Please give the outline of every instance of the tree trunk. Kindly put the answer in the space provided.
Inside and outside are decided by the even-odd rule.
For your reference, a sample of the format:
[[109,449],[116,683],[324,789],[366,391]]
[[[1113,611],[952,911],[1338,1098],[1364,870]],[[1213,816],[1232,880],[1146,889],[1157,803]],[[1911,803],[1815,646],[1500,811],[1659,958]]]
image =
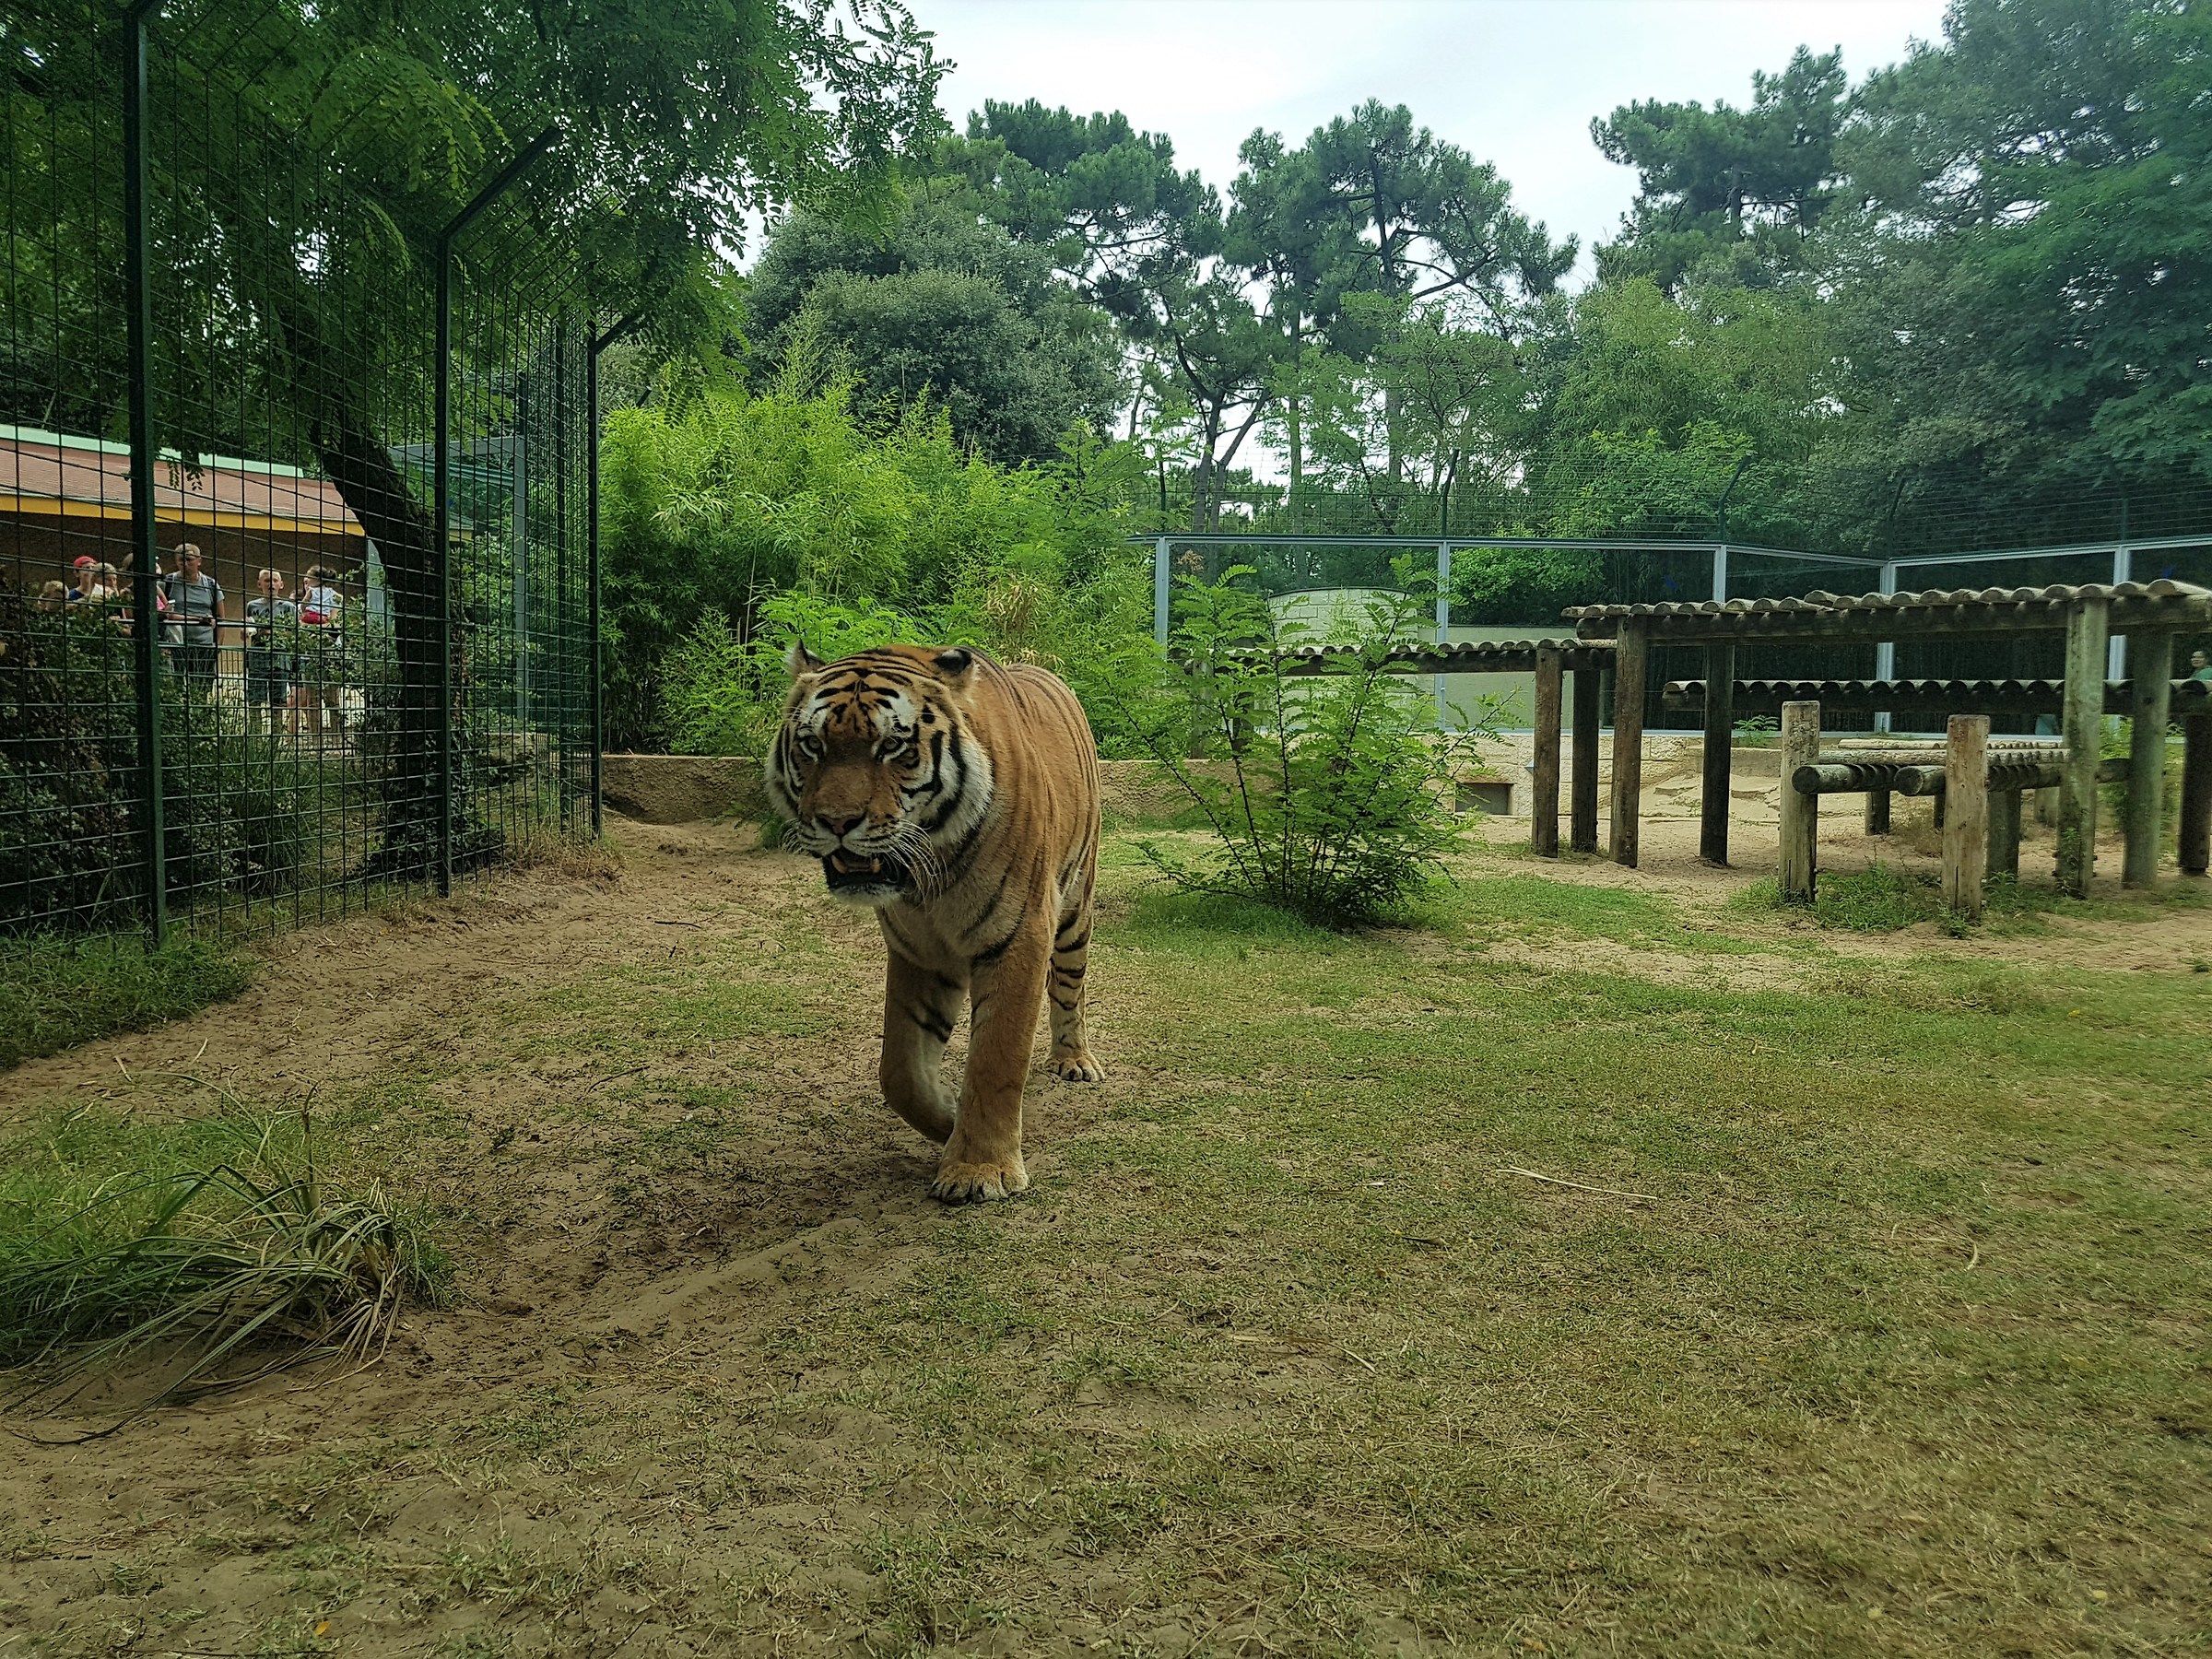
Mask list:
[[1293,535],[1300,532],[1300,504],[1302,481],[1302,333],[1298,317],[1294,312],[1290,331],[1292,347],[1292,373],[1287,403],[1289,478],[1289,526]]
[[436,792],[442,668],[439,587],[443,572],[434,548],[434,526],[429,510],[412,496],[404,475],[358,411],[328,399],[311,426],[310,440],[322,468],[376,548],[383,568],[393,623],[397,680],[394,737],[383,784],[384,807],[380,848],[368,863],[394,874],[420,865],[437,852]]

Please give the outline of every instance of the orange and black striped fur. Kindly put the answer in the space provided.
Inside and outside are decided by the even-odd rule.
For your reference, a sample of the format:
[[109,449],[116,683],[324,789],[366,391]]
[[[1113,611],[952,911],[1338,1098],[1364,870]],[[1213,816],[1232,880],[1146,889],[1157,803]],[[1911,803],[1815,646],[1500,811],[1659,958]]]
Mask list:
[[[1049,1002],[1053,1074],[1068,1081],[1098,1081],[1103,1075],[1086,1044],[1084,991],[1100,832],[1099,772],[1094,741],[1079,702],[1061,680],[1030,665],[1003,665],[972,650],[883,647],[825,665],[799,648],[791,654],[794,683],[764,772],[770,802],[789,822],[784,846],[820,858],[830,892],[875,908],[889,956],[879,1077],[890,1107],[944,1148],[932,1192],[948,1201],[1000,1198],[1025,1189],[1021,1100],[1041,1006]],[[972,1007],[966,1076],[956,1104],[946,1100],[938,1064],[964,1000]]]

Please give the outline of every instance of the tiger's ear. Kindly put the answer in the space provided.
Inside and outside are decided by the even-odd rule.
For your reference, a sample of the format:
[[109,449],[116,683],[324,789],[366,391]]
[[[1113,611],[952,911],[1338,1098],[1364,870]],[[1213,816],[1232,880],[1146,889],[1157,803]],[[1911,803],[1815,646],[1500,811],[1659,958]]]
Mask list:
[[934,665],[941,677],[949,685],[957,688],[965,684],[973,672],[976,655],[967,648],[954,647],[937,653],[934,659]]
[[787,655],[787,668],[794,679],[819,669],[824,665],[822,661],[812,654],[802,641],[794,641]]

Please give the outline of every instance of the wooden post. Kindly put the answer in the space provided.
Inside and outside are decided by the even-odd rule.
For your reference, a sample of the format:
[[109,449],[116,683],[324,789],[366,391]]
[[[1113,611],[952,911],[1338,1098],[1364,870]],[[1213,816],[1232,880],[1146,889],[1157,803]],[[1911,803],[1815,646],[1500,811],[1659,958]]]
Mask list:
[[1555,859],[1559,852],[1559,821],[1561,747],[1562,653],[1557,645],[1545,645],[1535,651],[1531,814],[1532,850],[1539,856]]
[[1614,862],[1631,868],[1638,865],[1641,797],[1641,771],[1649,653],[1647,623],[1633,618],[1620,622],[1615,654],[1615,690],[1611,788],[1610,856]]
[[2023,792],[2016,790],[1992,792],[1989,797],[1988,875],[2018,877]]
[[2104,679],[2108,656],[2110,601],[2102,596],[2077,599],[2068,616],[2062,731],[2068,753],[2062,777],[2055,873],[2061,890],[2077,897],[2086,897],[2094,868],[2097,794],[2096,773],[2100,761]]
[[1983,884],[1987,869],[1989,831],[1988,759],[1989,715],[1950,715],[1947,725],[1945,791],[1947,807],[1942,847],[1943,885],[1947,903],[1953,912],[1969,921],[1980,921],[1983,911]]
[[2208,854],[2212,854],[2212,714],[2198,714],[2183,718],[2183,766],[2179,832],[2179,863],[2183,875],[2205,877],[2207,871]]
[[1712,865],[1727,866],[1731,797],[1734,688],[1735,649],[1732,642],[1717,642],[1705,647],[1705,712],[1700,810],[1700,857]]
[[1869,836],[1885,836],[1890,833],[1892,804],[1892,794],[1887,790],[1869,790],[1865,796],[1865,833]]
[[2174,640],[2171,632],[2155,634],[2136,633],[2129,641],[2131,744],[2123,883],[2131,888],[2155,886],[2160,848],[2167,739]]
[[1602,702],[1599,669],[1594,665],[1575,669],[1572,681],[1571,810],[1571,847],[1578,853],[1594,853],[1598,850],[1597,822],[1598,778]]
[[1818,797],[1796,791],[1792,781],[1798,767],[1818,764],[1820,734],[1819,705],[1817,701],[1787,701],[1782,706],[1781,727],[1780,856],[1779,873],[1782,896],[1787,901],[1808,904],[1813,901],[1816,885]]

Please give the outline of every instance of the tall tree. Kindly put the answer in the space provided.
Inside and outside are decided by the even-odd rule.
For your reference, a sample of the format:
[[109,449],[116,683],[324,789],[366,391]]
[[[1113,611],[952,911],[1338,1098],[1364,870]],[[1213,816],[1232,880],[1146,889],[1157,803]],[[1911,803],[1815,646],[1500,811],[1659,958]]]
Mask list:
[[1640,190],[1618,239],[1598,250],[1600,277],[1609,282],[1647,276],[1672,292],[1700,266],[1717,266],[1739,282],[1770,283],[1804,268],[1806,244],[1839,195],[1836,144],[1849,110],[1848,84],[1838,51],[1817,55],[1801,47],[1780,75],[1755,72],[1750,107],[1648,100],[1626,105],[1591,124],[1594,141],[1609,160],[1637,169]]
[[1269,404],[1278,336],[1259,316],[1238,270],[1222,260],[1228,234],[1218,195],[1194,172],[1177,169],[1168,139],[1137,131],[1119,113],[1080,116],[1032,101],[1019,105],[991,103],[971,120],[966,139],[939,147],[939,159],[983,190],[1010,230],[1045,246],[1079,290],[1115,318],[1133,345],[1156,359],[1191,418],[1194,530],[1212,529],[1219,523],[1223,479]]
[[844,217],[797,209],[778,223],[747,291],[747,312],[756,344],[774,364],[796,336],[841,348],[859,379],[862,401],[899,408],[925,398],[948,411],[955,432],[1000,462],[1044,461],[1055,455],[1063,434],[1078,422],[1107,429],[1119,404],[1118,347],[1107,319],[1055,276],[1048,255],[982,215],[973,193],[959,182],[940,179],[907,187],[887,230]]
[[1864,279],[1846,294],[1846,311],[1891,443],[1925,465],[1979,467],[2061,488],[2188,474],[2212,478],[2212,12],[2184,0],[1954,0],[1942,41],[1867,83],[1850,151],[1854,177],[1872,200],[1880,234]]

